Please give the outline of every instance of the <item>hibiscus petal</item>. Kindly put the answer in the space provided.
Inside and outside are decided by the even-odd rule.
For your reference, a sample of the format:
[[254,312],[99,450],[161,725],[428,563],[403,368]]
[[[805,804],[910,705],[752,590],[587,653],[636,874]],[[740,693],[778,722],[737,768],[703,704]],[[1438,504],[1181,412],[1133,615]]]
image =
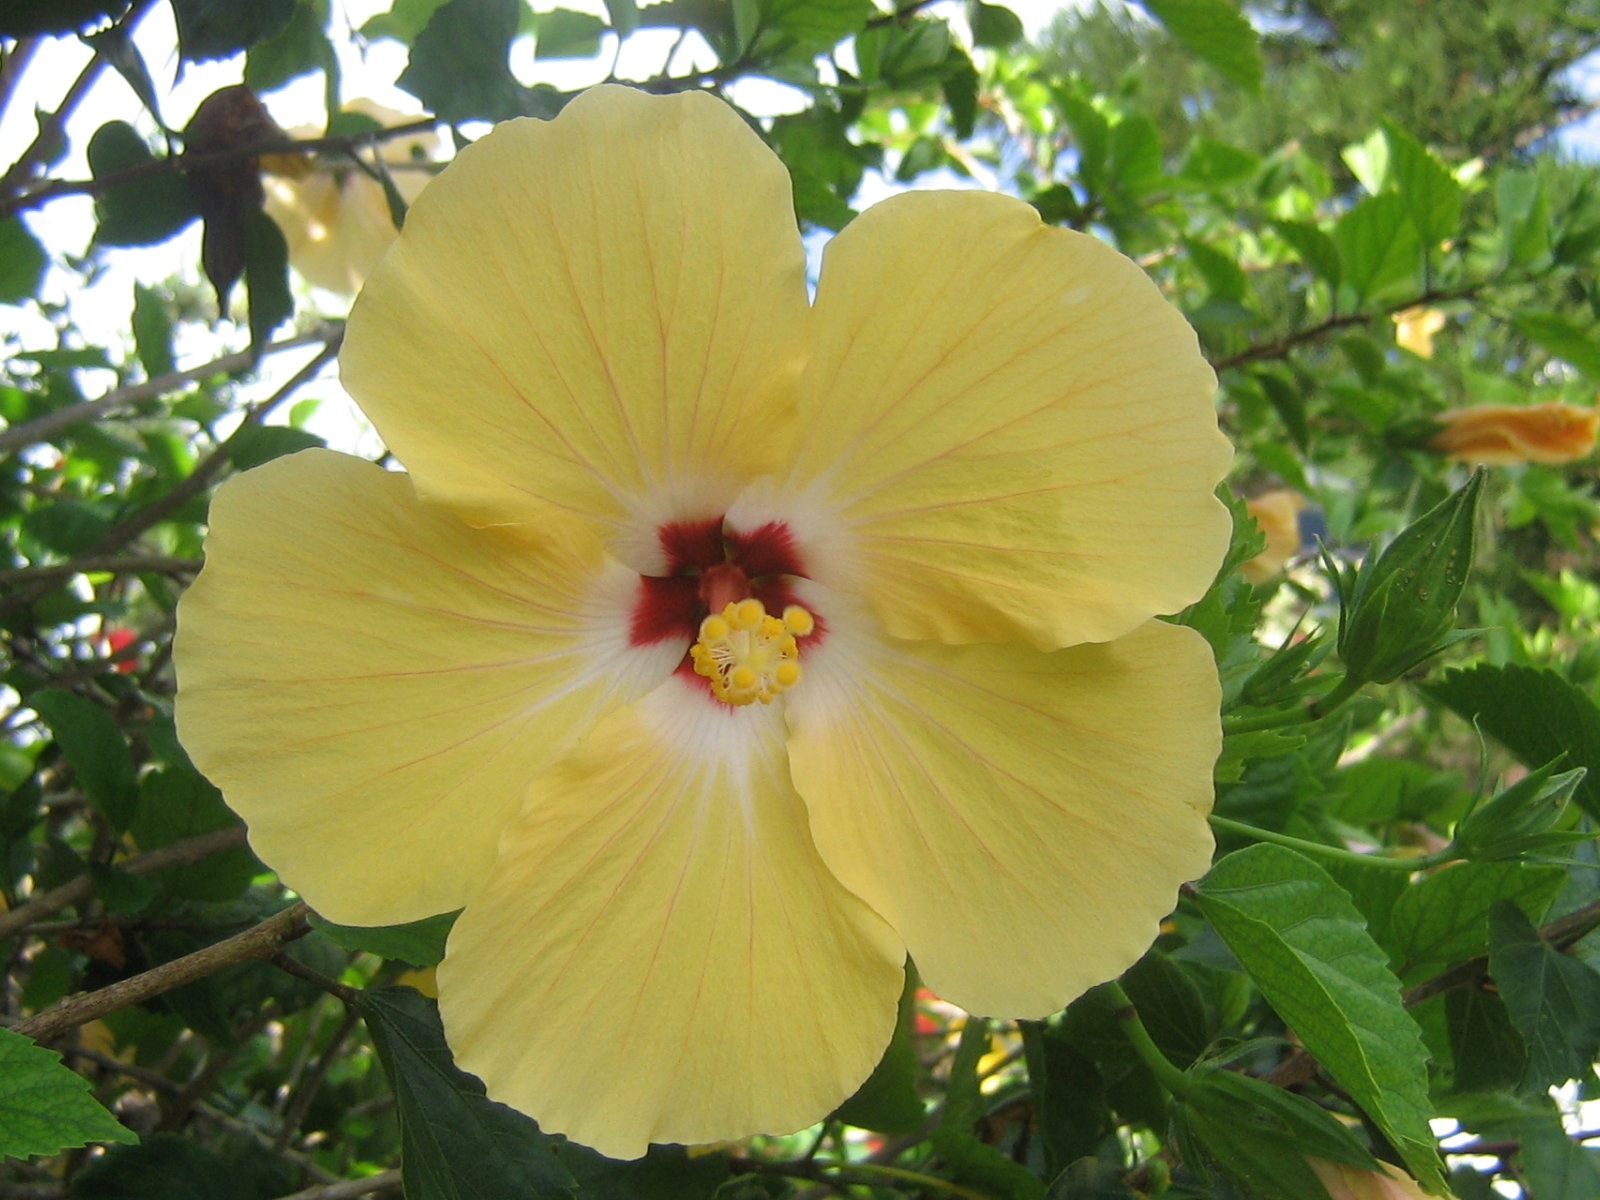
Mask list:
[[310,450],[246,473],[221,487],[212,505],[206,567],[181,603],[175,655],[181,686],[177,716],[185,748],[249,825],[252,844],[316,909],[336,921],[363,925],[397,923],[460,907],[471,897],[491,865],[500,828],[518,811],[530,778],[590,726],[601,711],[639,697],[673,671],[682,647],[629,647],[626,620],[636,577],[591,550],[545,542],[514,529],[475,530],[416,500],[409,478],[344,455]]
[[1191,603],[1209,585],[1229,539],[1230,519],[1213,494],[1231,454],[1209,402],[1216,383],[1185,321],[1134,264],[1091,237],[1043,226],[1032,208],[1012,198],[975,192],[924,192],[887,199],[851,223],[826,249],[816,308],[815,350],[801,383],[802,450],[786,491],[809,494],[820,516],[800,532],[827,582],[871,597],[877,614],[895,637],[986,643],[1020,637],[1043,649],[1119,637],[1150,617]]
[[903,976],[904,947],[885,924],[830,875],[817,856],[784,763],[782,715],[773,707],[728,708],[710,700],[703,687],[678,676],[638,704],[609,716],[577,750],[540,778],[520,819],[508,830],[489,882],[455,925],[437,980],[447,1034],[460,1064],[483,1079],[493,1097],[610,1156],[635,1157],[651,1142],[704,1142],[791,1131],[817,1121],[851,1094],[871,1071],[890,1037]]
[[459,155],[412,206],[403,232],[354,305],[341,359],[343,381],[428,498],[444,502],[477,524],[522,519],[552,506],[612,524],[655,526],[678,517],[721,513],[740,482],[775,467],[789,451],[793,398],[808,318],[803,255],[793,214],[790,182],[779,161],[728,106],[703,93],[656,98],[620,86],[583,93],[554,121],[520,120],[501,125]]
[[974,1012],[1011,1017],[1040,1017],[1127,968],[1149,947],[1182,882],[1204,873],[1210,862],[1211,771],[1220,745],[1218,682],[1208,646],[1194,631],[1152,621],[1123,639],[1045,654],[1015,645],[947,646],[874,640],[835,609],[829,640],[806,658],[806,675],[789,694],[791,767],[823,859],[843,883],[884,916],[905,940],[924,981],[939,995]]

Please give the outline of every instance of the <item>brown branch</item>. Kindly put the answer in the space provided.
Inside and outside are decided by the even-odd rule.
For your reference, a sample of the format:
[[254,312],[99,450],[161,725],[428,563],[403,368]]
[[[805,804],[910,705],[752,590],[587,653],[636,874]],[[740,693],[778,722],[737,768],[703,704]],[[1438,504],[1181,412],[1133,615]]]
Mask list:
[[14,1027],[16,1031],[41,1042],[125,1007],[145,1001],[180,986],[200,980],[224,968],[257,959],[269,958],[283,946],[309,932],[308,907],[301,901],[236,936],[98,990],[68,997]]
[[[44,441],[61,431],[81,422],[99,418],[111,412],[162,396],[186,385],[222,374],[232,374],[252,367],[258,360],[253,351],[245,350],[179,371],[174,371],[134,384],[112,390],[97,398],[66,406],[0,432],[0,452],[16,449]],[[343,322],[320,324],[316,329],[269,343],[262,351],[261,357],[310,345],[326,344],[342,336]]]
[[37,208],[54,199],[72,195],[98,196],[116,187],[172,172],[184,173],[266,156],[332,150],[349,152],[395,138],[434,130],[440,123],[437,118],[429,117],[391,127],[309,139],[282,137],[266,139],[247,145],[200,153],[187,152],[154,158],[124,169],[86,180],[51,180],[34,189],[0,202],[0,219]]
[[[139,510],[111,529],[68,566],[84,559],[100,559],[116,553],[153,526],[168,518],[190,500],[204,492],[228,468],[232,444],[317,374],[336,356],[342,338],[341,334],[331,339],[316,356],[267,399],[248,408],[238,428],[165,495]],[[5,615],[26,607],[52,591],[51,582],[44,581],[16,591],[0,603],[0,615]]]
[[[202,567],[203,559],[153,555],[140,557],[112,556],[96,559],[85,557],[62,563],[36,565],[20,568],[0,570],[0,587],[7,587],[82,573],[105,573],[125,575],[149,572],[160,574],[194,574]],[[120,661],[132,655],[114,654],[106,661]]]
[[397,1168],[368,1177],[309,1188],[279,1198],[279,1200],[348,1200],[381,1192],[398,1191],[401,1185],[401,1173]]
[[[247,832],[243,826],[231,826],[226,828],[172,843],[116,865],[118,870],[141,876],[172,868],[196,863],[222,851],[245,845]],[[0,941],[44,918],[89,898],[94,892],[93,877],[86,874],[37,896],[9,911],[0,914]]]
[[1452,289],[1430,289],[1417,296],[1375,310],[1336,315],[1280,338],[1213,361],[1211,366],[1219,372],[1256,362],[1286,357],[1290,351],[1301,345],[1318,340],[1330,333],[1346,327],[1364,324],[1378,316],[1386,316],[1420,305],[1474,297],[1486,285],[1479,283]]

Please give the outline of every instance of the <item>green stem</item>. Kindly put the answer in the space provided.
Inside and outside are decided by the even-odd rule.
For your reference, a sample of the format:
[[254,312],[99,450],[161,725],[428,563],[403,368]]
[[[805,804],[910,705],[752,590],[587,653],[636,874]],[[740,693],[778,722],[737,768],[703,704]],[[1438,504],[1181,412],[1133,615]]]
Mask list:
[[1365,684],[1364,680],[1347,674],[1329,692],[1305,705],[1249,717],[1224,718],[1223,729],[1227,735],[1288,727],[1313,723],[1325,717],[1340,707],[1359,692]]
[[1292,849],[1308,855],[1357,865],[1417,872],[1454,860],[1460,856],[1450,847],[1426,855],[1414,856],[1397,856],[1362,853],[1263,829],[1214,814],[1208,819],[1215,828]]
[[922,1189],[942,1192],[969,1200],[994,1200],[990,1194],[974,1190],[944,1179],[903,1168],[868,1162],[856,1162],[838,1165],[842,1173],[872,1176],[913,1184]]
[[1139,1056],[1166,1089],[1179,1098],[1188,1097],[1196,1086],[1187,1074],[1172,1063],[1155,1043],[1139,1016],[1136,1008],[1119,982],[1114,980],[1103,985],[1117,1007],[1116,1017],[1122,1025],[1123,1031]]

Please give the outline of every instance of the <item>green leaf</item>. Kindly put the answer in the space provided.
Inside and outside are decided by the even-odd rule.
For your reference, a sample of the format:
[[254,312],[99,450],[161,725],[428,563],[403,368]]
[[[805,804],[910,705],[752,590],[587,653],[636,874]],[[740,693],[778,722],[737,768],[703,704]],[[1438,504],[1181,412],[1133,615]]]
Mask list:
[[287,243],[276,222],[260,209],[250,209],[244,215],[245,252],[244,277],[249,302],[248,313],[252,355],[258,360],[264,352],[273,331],[293,314],[293,299],[289,284]]
[[128,828],[136,812],[138,794],[134,764],[118,725],[108,712],[80,695],[60,689],[47,689],[29,695],[28,703],[47,724],[67,761],[71,764],[84,791],[119,832]]
[[1262,843],[1226,856],[1197,886],[1198,905],[1271,1004],[1340,1085],[1370,1115],[1401,1154],[1412,1174],[1433,1191],[1444,1187],[1437,1150],[1428,1123],[1433,1111],[1427,1095],[1427,1054],[1419,1030],[1401,1002],[1399,983],[1348,896],[1315,863],[1287,849]]
[[1462,212],[1463,194],[1462,187],[1440,160],[1406,131],[1390,122],[1385,122],[1383,127],[1390,154],[1390,176],[1396,186],[1409,218],[1424,242],[1434,244],[1453,238],[1458,234]]
[[1523,1041],[1510,1021],[1504,1002],[1494,991],[1480,987],[1458,987],[1446,992],[1444,999],[1447,1017],[1447,1030],[1454,1066],[1453,1091],[1504,1091],[1515,1087],[1523,1079],[1527,1058]]
[[523,89],[509,69],[509,47],[518,30],[521,6],[517,0],[453,0],[437,9],[413,42],[408,64],[396,82],[446,122],[480,119],[496,121],[524,114]]
[[1558,1120],[1553,1117],[1540,1127],[1520,1130],[1519,1181],[1525,1188],[1524,1195],[1542,1200],[1591,1200],[1600,1194],[1600,1152],[1577,1141],[1567,1133]]
[[177,25],[180,54],[186,61],[202,61],[229,57],[279,33],[288,25],[294,14],[295,0],[171,0]]
[[1213,1067],[1193,1074],[1195,1090],[1182,1101],[1181,1118],[1212,1160],[1254,1200],[1310,1200],[1317,1195],[1327,1199],[1327,1190],[1306,1160],[1308,1155],[1376,1170],[1376,1160],[1346,1127],[1313,1102],[1268,1082],[1239,1072]]
[[330,76],[330,82],[336,83],[339,72],[337,56],[327,36],[327,0],[298,0],[290,21],[276,34],[251,46],[247,56],[244,79],[246,84],[257,93],[272,91],[302,76],[320,70]]
[[1548,202],[1541,178],[1531,170],[1505,170],[1500,173],[1495,185],[1496,208],[1504,248],[1503,252],[1507,266],[1530,268],[1546,265],[1550,254],[1550,220]]
[[1009,8],[1002,5],[986,3],[982,0],[973,0],[969,7],[968,19],[975,47],[1004,50],[1023,40],[1026,31],[1021,18]]
[[389,12],[373,16],[361,28],[361,36],[370,39],[388,38],[410,44],[426,25],[436,11],[449,0],[394,0]]
[[227,444],[227,451],[231,462],[240,470],[248,470],[282,456],[310,448],[326,446],[323,438],[306,430],[277,425],[253,425],[241,429]]
[[639,14],[636,0],[605,0],[605,7],[612,27],[621,37],[626,37],[635,31],[639,24]]
[[28,510],[21,523],[22,532],[46,549],[65,556],[83,552],[100,540],[112,526],[111,519],[100,505],[78,500],[62,499]]
[[977,1074],[978,1061],[990,1050],[990,1022],[971,1016],[965,1025],[950,1072],[946,1101],[939,1125],[933,1131],[929,1140],[955,1181],[974,1186],[1005,1200],[1043,1200],[1044,1188],[1038,1177],[996,1148],[980,1140],[972,1130],[983,1109]]
[[1489,913],[1489,968],[1509,1017],[1524,1041],[1528,1062],[1522,1083],[1524,1090],[1540,1092],[1571,1079],[1589,1079],[1600,1047],[1600,977],[1589,965],[1555,950],[1542,939],[1526,915],[1514,904],[1500,901]]
[[834,1111],[833,1118],[850,1125],[889,1134],[908,1134],[920,1129],[925,1119],[925,1109],[917,1091],[920,1063],[913,1037],[916,1017],[915,995],[918,985],[914,973],[908,972],[900,1001],[897,1022],[889,1044],[874,1071],[855,1093]]
[[537,56],[542,59],[587,58],[599,54],[602,36],[608,28],[606,23],[593,14],[558,8],[550,11],[538,13],[533,16]]
[[1420,242],[1415,229],[1407,216],[1404,203],[1396,193],[1386,193],[1366,198],[1344,214],[1335,224],[1332,235],[1342,266],[1342,282],[1352,288],[1358,299],[1369,299],[1393,284],[1413,278],[1420,256]]
[[877,10],[870,0],[759,0],[757,7],[759,30],[764,34],[773,34],[800,50],[819,52],[827,51],[846,38],[859,32]]
[[[119,246],[152,245],[169,239],[200,215],[185,179],[176,170],[164,170],[112,186],[95,198],[97,220],[96,241],[102,245]],[[114,121],[100,127],[90,139],[87,155],[93,177],[100,179],[156,161],[138,133],[126,122]]]
[[1261,92],[1264,74],[1258,36],[1245,15],[1229,0],[1139,0],[1140,4],[1180,43],[1234,84],[1254,93]]
[[1574,792],[1574,799],[1590,816],[1600,820],[1600,707],[1582,690],[1554,672],[1521,665],[1498,666],[1483,664],[1469,668],[1449,671],[1442,678],[1422,686],[1425,695],[1445,705],[1495,739],[1532,770],[1558,759],[1561,768],[1587,767],[1588,774]]
[[264,1178],[264,1173],[244,1155],[227,1161],[216,1152],[192,1138],[169,1133],[158,1133],[146,1137],[140,1145],[119,1147],[94,1160],[73,1176],[70,1193],[74,1200],[262,1200],[279,1193],[284,1181]]
[[15,304],[33,297],[42,281],[49,260],[42,246],[19,218],[11,217],[0,222],[0,303]]
[[1284,220],[1272,222],[1272,227],[1290,246],[1313,273],[1335,288],[1342,278],[1342,266],[1338,247],[1330,236],[1313,223]]
[[1521,334],[1554,356],[1563,360],[1592,379],[1600,379],[1600,338],[1555,313],[1543,312],[1518,313],[1512,320],[1512,326]]
[[135,1142],[138,1137],[119,1123],[91,1094],[89,1081],[64,1065],[59,1054],[16,1032],[0,1027],[0,1157],[26,1158],[49,1155],[94,1141]]
[[10,0],[0,8],[0,37],[21,39],[34,36],[64,34],[78,31],[122,15],[130,6],[129,0]]
[[402,1179],[407,1200],[552,1200],[572,1194],[574,1179],[555,1151],[553,1143],[532,1120],[486,1097],[481,1083],[454,1066],[434,1003],[410,988],[386,988],[364,992],[358,1004],[395,1093],[401,1133]]
[[1407,979],[1426,969],[1433,970],[1483,954],[1488,949],[1488,913],[1499,902],[1512,901],[1534,920],[1542,916],[1565,882],[1565,871],[1556,867],[1507,862],[1503,863],[1458,863],[1428,874],[1408,887],[1393,906],[1389,927],[1398,968]]
[[[726,1195],[718,1190],[730,1179],[727,1158],[720,1154],[693,1154],[679,1146],[652,1146],[643,1158],[623,1161],[610,1159],[575,1143],[564,1143],[556,1148],[562,1164],[569,1170],[576,1181],[579,1200],[708,1200],[712,1197]],[[766,1195],[758,1191],[751,1200]]]
[[[219,790],[190,766],[182,763],[146,773],[140,780],[140,804],[131,831],[141,850],[152,850],[178,841],[238,825],[240,819],[228,809]],[[162,872],[158,878],[166,894],[201,901],[227,901],[239,897],[262,868],[251,852],[243,845],[215,853],[202,861]]]
[[131,323],[138,355],[147,377],[152,378],[172,372],[175,364],[172,343],[172,323],[168,313],[167,301],[160,293],[137,282],[134,286],[134,304]]
[[313,914],[311,924],[343,949],[370,953],[421,968],[433,966],[443,959],[448,935],[458,915],[459,911],[442,914],[401,925],[371,927],[356,927],[333,924]]

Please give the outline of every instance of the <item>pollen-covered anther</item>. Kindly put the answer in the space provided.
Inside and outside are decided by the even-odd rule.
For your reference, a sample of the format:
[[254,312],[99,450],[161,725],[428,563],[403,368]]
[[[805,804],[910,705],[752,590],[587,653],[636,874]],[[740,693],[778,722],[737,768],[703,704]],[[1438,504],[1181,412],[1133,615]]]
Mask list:
[[760,600],[749,598],[727,604],[720,614],[710,614],[701,622],[698,639],[689,652],[696,673],[707,679],[715,698],[733,706],[768,702],[798,682],[803,671],[798,660],[798,639],[812,634],[816,624],[810,612],[798,605],[787,606],[781,618],[769,615]]

